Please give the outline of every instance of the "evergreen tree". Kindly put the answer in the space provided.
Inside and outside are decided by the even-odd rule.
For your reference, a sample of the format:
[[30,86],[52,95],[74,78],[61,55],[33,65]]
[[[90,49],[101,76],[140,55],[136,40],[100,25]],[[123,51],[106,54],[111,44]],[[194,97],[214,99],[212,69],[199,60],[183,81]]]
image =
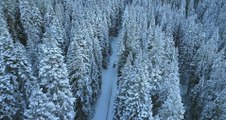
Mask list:
[[33,3],[26,0],[21,0],[23,1],[19,1],[19,7],[21,16],[21,21],[24,29],[25,29],[27,45],[28,50],[29,54],[29,62],[30,60],[32,67],[33,72],[34,70],[34,75],[37,76],[38,70],[38,56],[39,50],[38,46],[41,42],[41,37],[42,27],[41,29],[42,21],[41,14],[39,10]]
[[50,120],[60,120],[59,116],[57,114],[53,114],[56,113],[58,107],[48,98],[46,94],[41,91],[43,89],[39,89],[38,87],[35,88],[34,86],[34,89],[31,94],[29,101],[30,102],[29,107],[29,108],[25,110],[24,117],[25,120],[38,119],[43,120],[41,119]]
[[173,88],[172,86],[172,90],[170,87],[169,91],[169,95],[168,95],[166,100],[162,106],[161,111],[160,109],[159,114],[162,120],[173,120],[177,119],[178,120],[182,120],[184,117],[184,111],[185,113],[183,106],[183,104],[181,102],[181,97],[179,93],[178,95],[179,87]]
[[216,113],[214,117],[215,119],[222,120],[226,119],[226,113],[225,115],[226,109],[226,104],[225,99],[226,101],[225,96],[226,94],[225,87],[219,94],[218,98],[213,102],[217,105],[216,106],[213,112],[216,111]]
[[2,11],[0,11],[0,26],[1,24],[0,31],[1,29],[0,38],[0,54],[1,52],[0,62],[1,66],[0,77],[1,82],[0,83],[0,93],[1,91],[0,100],[0,109],[1,107],[0,114],[0,119],[13,119],[13,117],[19,109],[18,103],[17,99],[20,97],[20,93],[18,92],[19,86],[19,82],[21,81],[17,81],[17,77],[15,74],[14,68],[16,67],[14,64],[15,58],[16,60],[15,55],[13,49],[13,44],[12,39],[10,35],[6,26],[6,23],[3,16]]
[[[43,52],[45,54],[40,58],[42,58],[39,65],[40,66],[39,75],[40,83],[39,83],[43,93],[44,93],[50,102],[53,102],[56,107],[55,109],[57,109],[51,114],[54,114],[61,119],[73,119],[74,115],[73,109],[73,105],[74,99],[72,95],[68,78],[67,79],[68,75],[67,71],[66,66],[64,63],[64,59],[60,50],[57,46],[56,43],[54,45],[54,41],[50,40],[52,37],[48,36],[51,37],[43,40],[47,42],[51,42],[48,44],[46,44],[46,48],[43,48]],[[49,40],[51,41],[46,41]]]
[[15,119],[22,119],[24,110],[28,107],[29,103],[29,98],[33,90],[33,86],[34,86],[36,82],[36,78],[33,75],[33,74],[30,63],[28,62],[26,52],[24,46],[20,43],[16,43],[14,48],[16,58],[15,62],[17,67],[13,69],[17,70],[16,71],[17,78],[18,82],[20,80],[21,82],[19,84],[19,90],[21,97],[21,98],[17,100],[21,103],[20,108],[20,109],[17,113],[17,115]]
[[196,54],[193,59],[193,64],[195,64],[196,68],[195,72],[196,71],[197,73],[195,74],[199,74],[196,76],[202,77],[200,78],[204,77],[204,79],[209,79],[210,75],[210,73],[214,58],[218,51],[219,47],[221,43],[220,38],[219,40],[219,35],[218,30],[214,32],[212,37],[198,49]]
[[16,0],[2,0],[0,4],[1,6],[2,4],[3,15],[5,18],[7,27],[9,28],[8,31],[10,33],[13,40],[16,39],[17,35],[16,22],[18,20],[17,16],[18,12],[18,7],[17,9],[18,4]]
[[114,119],[123,119],[121,118],[123,114],[125,114],[124,119],[128,118],[129,116],[129,114],[124,112],[126,112],[128,111],[125,111],[126,105],[125,101],[127,100],[125,99],[129,99],[128,98],[126,94],[129,92],[127,92],[128,86],[131,86],[129,85],[128,84],[128,83],[133,76],[131,76],[135,74],[132,74],[133,69],[132,62],[133,60],[131,52],[127,58],[126,63],[124,68],[123,66],[122,72],[122,76],[120,76],[118,81],[117,82],[118,86],[117,84],[118,89],[115,104],[116,102],[115,107]]
[[[178,63],[177,54],[178,54],[174,46],[172,38],[173,37],[167,36],[164,37],[168,37],[164,39],[166,43],[164,49],[165,47],[165,55],[167,59],[165,60],[163,64],[165,65],[165,70],[163,75],[163,79],[165,80],[162,88],[165,93],[165,95],[161,95],[164,96],[166,95],[166,99],[162,105],[162,106],[159,111],[160,118],[164,120],[166,119],[175,120],[173,119],[182,120],[184,117],[184,113],[185,111],[183,106],[182,99],[180,94],[179,73]],[[163,88],[164,87],[166,88]],[[167,91],[164,91],[165,90]]]
[[92,107],[93,102],[92,97],[93,89],[91,85],[92,83],[91,75],[90,74],[92,69],[91,68],[91,62],[92,54],[90,48],[91,50],[91,41],[85,37],[85,32],[80,30],[84,30],[85,29],[80,29],[79,33],[77,33],[73,39],[73,40],[70,45],[67,57],[67,62],[69,74],[69,78],[72,89],[73,95],[77,98],[75,102],[75,111],[77,115],[76,117],[75,115],[75,119],[88,119],[88,118],[92,112],[93,106]]
[[161,106],[159,109],[159,115],[161,119],[176,119],[180,120],[183,119],[184,114],[184,110],[180,93],[179,74],[178,61],[177,57],[178,53],[174,46],[173,37],[169,35],[163,34],[163,41],[164,43],[162,47],[163,47],[164,52],[162,55],[162,60],[160,64],[163,64],[161,71],[163,71],[162,76],[162,80],[163,80],[161,84],[159,93],[161,97],[160,101],[163,101]]
[[31,86],[34,79],[32,75],[31,69],[29,63],[28,63],[25,55],[25,51],[20,43],[14,44],[6,26],[6,21],[5,23],[4,18],[0,11],[1,31],[2,31],[0,35],[1,37],[0,48],[1,58],[0,56],[1,71],[0,75],[1,85],[0,90],[2,94],[1,93],[0,99],[1,97],[0,106],[1,106],[0,119],[22,119],[24,110],[27,107],[28,103],[29,94],[30,94],[32,90]]
[[121,77],[119,85],[119,89],[118,94],[116,100],[116,110],[114,119],[153,119],[151,110],[152,108],[152,104],[150,94],[149,94],[151,87],[148,81],[149,81],[149,76],[145,62],[142,61],[143,58],[140,56],[143,54],[139,54],[139,55],[134,62],[134,66],[133,68],[131,64],[132,60],[131,57],[131,53],[128,58],[124,68],[123,69],[123,74]]
[[[47,10],[45,11],[47,11],[44,18],[45,18],[45,30],[47,31],[51,30],[52,33],[50,34],[54,34],[51,36],[55,37],[52,39],[55,39],[57,42],[58,47],[60,48],[62,52],[65,52],[65,41],[63,40],[67,39],[65,37],[66,35],[62,26],[60,23],[59,19],[54,12],[52,7],[50,3],[50,6],[48,3],[47,8]],[[65,54],[66,53],[62,54],[65,55]]]

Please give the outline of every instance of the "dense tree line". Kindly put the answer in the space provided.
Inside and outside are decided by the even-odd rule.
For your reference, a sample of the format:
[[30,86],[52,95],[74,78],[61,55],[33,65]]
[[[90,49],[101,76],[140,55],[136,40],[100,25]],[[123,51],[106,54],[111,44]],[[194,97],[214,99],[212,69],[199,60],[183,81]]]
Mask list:
[[95,105],[100,94],[101,86],[101,77],[102,69],[106,69],[111,51],[110,44],[112,36],[118,36],[118,52],[116,65],[118,77],[117,86],[117,94],[115,100],[114,119],[119,120],[141,120],[179,120],[186,119],[199,120],[226,119],[225,100],[226,86],[226,0],[125,0],[41,0],[37,1],[31,0],[1,0],[0,5],[0,120],[20,120],[25,119],[32,120],[36,119],[55,120],[83,120],[92,119],[95,109]]

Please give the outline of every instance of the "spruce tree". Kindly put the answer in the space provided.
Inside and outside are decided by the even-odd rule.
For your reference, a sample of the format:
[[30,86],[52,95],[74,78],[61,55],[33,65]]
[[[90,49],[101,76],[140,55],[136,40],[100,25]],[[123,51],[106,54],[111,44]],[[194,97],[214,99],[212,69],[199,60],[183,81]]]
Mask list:
[[25,0],[21,0],[23,1],[19,1],[19,8],[21,16],[20,17],[22,18],[20,18],[23,28],[25,29],[27,45],[29,56],[29,62],[30,60],[32,67],[33,72],[34,70],[34,75],[37,76],[38,70],[38,62],[39,50],[38,46],[41,42],[41,38],[42,34],[41,35],[42,29],[42,21],[41,14],[38,7],[36,6],[35,5],[33,2]]
[[123,75],[119,78],[120,81],[118,85],[118,91],[116,101],[116,108],[115,115],[114,119],[153,119],[152,112],[152,103],[151,99],[150,94],[149,94],[152,88],[149,83],[149,76],[147,66],[144,64],[146,63],[144,58],[142,58],[142,53],[140,53],[136,58],[134,62],[134,65],[130,64],[133,62],[132,59],[132,54],[130,54],[128,58],[124,68],[122,70]]
[[0,119],[22,119],[24,110],[27,107],[28,103],[28,99],[30,94],[32,90],[31,86],[34,80],[31,69],[30,65],[27,61],[25,50],[21,44],[19,43],[14,44],[12,39],[8,31],[4,18],[0,12],[1,31],[0,36],[1,36],[0,49],[1,57],[0,61],[1,67],[0,76],[1,84],[0,90],[2,94],[1,93],[0,99],[1,97],[0,106],[1,106]]
[[0,75],[0,93],[1,91],[0,100],[0,119],[13,119],[13,117],[19,109],[18,103],[17,99],[18,99],[21,97],[19,91],[19,82],[21,81],[17,81],[16,71],[14,70],[16,67],[14,64],[14,62],[16,58],[13,49],[14,48],[12,39],[9,33],[6,25],[6,21],[5,21],[2,13],[2,9],[0,9],[0,26],[1,24],[0,31],[0,54],[1,52],[0,61],[1,68]]
[[39,79],[41,80],[40,85],[44,94],[46,94],[50,101],[54,103],[57,107],[55,112],[54,114],[61,119],[73,119],[74,115],[73,108],[74,98],[73,98],[69,82],[67,68],[66,70],[66,65],[64,62],[64,58],[61,50],[58,46],[58,40],[55,33],[58,30],[56,26],[55,27],[57,21],[52,20],[50,25],[51,25],[50,29],[48,29],[44,35],[44,40],[43,38],[44,44],[43,49],[42,49],[44,54],[41,57],[39,65]]

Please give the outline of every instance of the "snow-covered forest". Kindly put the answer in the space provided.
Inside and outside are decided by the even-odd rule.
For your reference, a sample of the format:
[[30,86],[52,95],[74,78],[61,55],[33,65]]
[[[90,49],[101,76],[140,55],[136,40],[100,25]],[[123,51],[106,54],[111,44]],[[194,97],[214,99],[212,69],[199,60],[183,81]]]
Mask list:
[[0,120],[226,120],[226,0],[0,0]]

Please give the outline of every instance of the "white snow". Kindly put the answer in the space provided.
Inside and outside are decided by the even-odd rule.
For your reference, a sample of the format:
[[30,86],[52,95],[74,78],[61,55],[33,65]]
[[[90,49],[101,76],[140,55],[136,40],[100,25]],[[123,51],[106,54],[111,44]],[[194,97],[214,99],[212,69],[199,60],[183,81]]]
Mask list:
[[116,68],[113,67],[113,64],[116,62],[117,58],[116,60],[117,54],[116,56],[117,50],[117,38],[115,37],[113,37],[111,42],[112,54],[111,54],[107,69],[106,70],[102,70],[102,85],[100,98],[98,100],[96,105],[95,112],[93,120],[111,120],[113,119],[113,115],[114,111],[113,112],[114,103],[114,99],[116,94],[117,72]]

